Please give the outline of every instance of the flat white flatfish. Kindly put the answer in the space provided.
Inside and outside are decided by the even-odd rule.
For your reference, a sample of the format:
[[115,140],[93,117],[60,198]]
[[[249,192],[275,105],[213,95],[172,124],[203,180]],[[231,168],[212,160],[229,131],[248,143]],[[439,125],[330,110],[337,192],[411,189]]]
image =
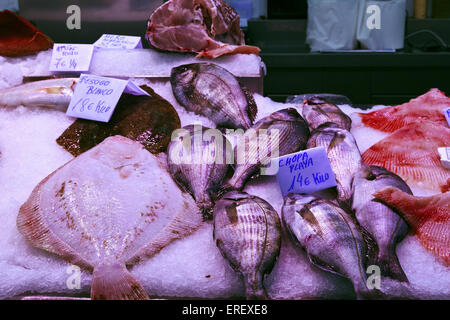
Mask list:
[[144,299],[148,297],[145,291],[126,269],[126,265],[130,266],[157,253],[173,240],[184,237],[197,229],[203,221],[195,202],[189,194],[182,192],[173,180],[163,164],[139,143],[120,136],[113,136],[69,162],[44,179],[33,191],[30,197],[20,210],[17,221],[18,229],[32,245],[57,254],[72,263],[93,271],[91,298],[98,299]]

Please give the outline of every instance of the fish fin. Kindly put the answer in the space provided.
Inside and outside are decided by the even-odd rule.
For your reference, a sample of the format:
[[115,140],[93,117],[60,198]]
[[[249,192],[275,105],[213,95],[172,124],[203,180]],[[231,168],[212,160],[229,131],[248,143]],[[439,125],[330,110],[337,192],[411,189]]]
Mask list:
[[408,194],[394,187],[386,187],[379,190],[374,193],[374,197],[389,206],[397,210],[413,228],[417,227],[419,220],[417,209],[423,206],[418,198]]
[[262,283],[263,283],[262,276],[261,274],[257,273],[256,274],[249,276],[245,276],[244,274],[245,291],[246,299],[249,300],[267,300],[268,298],[265,290]]
[[136,279],[129,273],[124,264],[102,265],[94,268],[91,290],[91,299],[96,300],[148,300],[149,298],[146,292]]
[[366,264],[371,264],[372,262],[377,261],[378,254],[379,250],[377,243],[371,234],[365,229],[361,226],[359,224],[356,219],[354,219],[355,223],[356,225],[357,223],[360,232],[364,241],[367,252],[367,259]]
[[178,239],[181,239],[193,233],[201,227],[204,221],[197,205],[189,194],[185,194],[183,199],[184,207],[179,213],[176,213],[171,222],[158,233],[151,242],[150,242],[125,263],[128,266],[134,265],[140,261],[150,258],[157,254],[170,243]]
[[395,254],[386,253],[384,254],[379,254],[375,262],[375,263],[380,269],[383,276],[396,280],[400,282],[409,282],[407,277],[402,268],[398,259]]
[[344,276],[334,268],[332,266],[328,265],[324,262],[318,258],[309,254],[307,254],[308,257],[311,263],[320,269],[324,270],[324,271],[339,275],[340,276]]
[[[34,246],[46,251],[54,253],[59,255],[67,261],[71,263],[79,266],[89,271],[93,271],[93,268],[80,254],[76,252],[70,247],[59,239],[47,225],[46,221],[40,213],[41,211],[39,206],[41,194],[41,187],[54,175],[55,171],[39,183],[32,192],[29,198],[21,207],[17,216],[16,223],[19,232],[24,236],[26,240]],[[59,168],[63,168],[66,164]]]
[[242,90],[244,93],[245,94],[248,106],[247,109],[247,113],[252,124],[255,122],[258,110],[257,111],[257,106],[253,96],[247,88],[243,86],[241,86]]

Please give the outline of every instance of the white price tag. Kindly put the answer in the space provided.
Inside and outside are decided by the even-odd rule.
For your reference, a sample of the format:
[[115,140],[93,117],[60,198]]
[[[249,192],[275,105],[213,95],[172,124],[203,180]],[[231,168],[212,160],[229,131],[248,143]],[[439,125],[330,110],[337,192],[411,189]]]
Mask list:
[[55,43],[53,49],[52,57],[50,64],[50,71],[66,71],[81,72],[88,71],[90,66],[91,61],[94,47],[88,44],[67,44]]
[[448,108],[444,110],[445,116],[450,127],[450,108]]
[[68,108],[66,114],[74,117],[97,121],[105,122],[109,121],[123,92],[130,93],[136,95],[148,95],[148,93],[141,89],[131,82],[124,80],[97,76],[86,74],[81,74]]
[[142,48],[141,37],[135,36],[114,35],[112,34],[103,34],[94,44],[95,47],[109,48],[124,49],[131,49]]
[[269,171],[278,166],[277,178],[283,197],[290,193],[302,193],[307,194],[332,187],[337,186],[335,179],[326,151],[323,147],[318,147],[279,157],[280,158],[272,159]]
[[443,148],[438,148],[438,152],[440,155],[442,164],[445,168],[450,169],[450,147],[441,147]]

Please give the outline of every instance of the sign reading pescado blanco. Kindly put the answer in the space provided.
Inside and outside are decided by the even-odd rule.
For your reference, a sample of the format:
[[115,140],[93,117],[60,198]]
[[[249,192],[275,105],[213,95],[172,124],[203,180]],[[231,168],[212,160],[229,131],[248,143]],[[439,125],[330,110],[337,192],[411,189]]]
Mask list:
[[88,71],[90,66],[94,48],[93,45],[87,44],[70,44],[54,43],[53,51],[49,71],[68,71],[79,72]]
[[318,147],[287,155],[271,160],[271,167],[278,167],[277,178],[283,197],[290,193],[303,193],[307,194],[332,187],[337,185],[326,151],[323,147]]
[[94,44],[95,47],[107,48],[124,49],[131,49],[142,48],[141,37],[137,36],[129,36],[109,34],[103,34]]
[[444,110],[445,116],[450,127],[450,108],[446,108],[448,109]]
[[130,81],[85,74],[81,74],[80,78],[77,84],[72,98],[68,108],[66,114],[70,116],[91,120],[105,122],[109,121],[120,98],[123,92],[129,93],[135,95],[150,95]]

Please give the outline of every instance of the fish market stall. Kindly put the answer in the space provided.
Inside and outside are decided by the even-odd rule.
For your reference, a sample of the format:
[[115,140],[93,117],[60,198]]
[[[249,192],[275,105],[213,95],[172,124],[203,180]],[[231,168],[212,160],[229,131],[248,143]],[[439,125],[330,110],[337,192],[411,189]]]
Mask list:
[[[66,111],[75,109],[73,98],[86,79],[78,73],[57,73],[50,71],[53,51],[44,46],[36,52],[20,56],[0,56],[0,241],[0,299],[88,298],[99,299],[317,299],[450,299],[449,243],[450,171],[441,163],[437,148],[448,147],[450,131],[443,112],[450,107],[450,98],[436,88],[417,98],[398,106],[376,106],[363,110],[346,103],[334,103],[325,95],[291,97],[287,103],[276,102],[263,95],[264,63],[258,55],[259,49],[245,44],[237,15],[221,9],[229,7],[221,1],[212,1],[223,16],[213,23],[225,23],[226,43],[203,30],[189,29],[195,36],[210,37],[210,47],[202,47],[203,42],[179,37],[187,33],[167,24],[178,20],[163,19],[168,5],[180,2],[171,0],[154,12],[148,24],[147,38],[155,48],[121,49],[95,48],[87,75],[119,79],[134,87],[120,95],[107,122],[66,115]],[[316,148],[323,150],[336,187],[310,192],[282,193],[277,174],[259,174],[273,158],[274,149],[281,157],[306,154]],[[253,147],[255,132],[277,133],[277,144]],[[259,155],[257,162],[239,161],[239,147]],[[178,43],[165,43],[164,32],[174,32]],[[376,266],[381,273],[374,283],[370,266]],[[298,159],[301,173],[310,165]]]

